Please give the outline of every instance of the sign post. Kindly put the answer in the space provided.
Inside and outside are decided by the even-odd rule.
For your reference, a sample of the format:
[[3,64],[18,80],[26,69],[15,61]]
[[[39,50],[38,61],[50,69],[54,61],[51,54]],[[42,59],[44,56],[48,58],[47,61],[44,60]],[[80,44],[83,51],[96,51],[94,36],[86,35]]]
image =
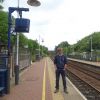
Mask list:
[[[10,43],[11,38],[10,40],[11,34],[11,24],[12,26],[11,14],[15,11],[19,12],[20,17],[22,17],[22,11],[29,11],[29,8],[22,8],[16,7],[18,8],[14,7],[9,7],[8,20],[8,61],[7,74],[7,93],[10,93],[10,62],[11,48],[11,41]],[[19,69],[18,71],[19,67],[18,65],[15,69],[15,83],[16,85],[19,81]],[[16,68],[17,68],[17,69],[16,70]]]

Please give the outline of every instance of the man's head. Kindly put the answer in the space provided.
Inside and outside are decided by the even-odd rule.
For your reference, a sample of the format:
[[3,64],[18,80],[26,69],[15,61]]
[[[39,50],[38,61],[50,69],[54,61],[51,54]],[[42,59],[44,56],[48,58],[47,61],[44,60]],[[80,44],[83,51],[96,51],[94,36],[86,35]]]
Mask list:
[[57,54],[63,54],[63,48],[57,48]]

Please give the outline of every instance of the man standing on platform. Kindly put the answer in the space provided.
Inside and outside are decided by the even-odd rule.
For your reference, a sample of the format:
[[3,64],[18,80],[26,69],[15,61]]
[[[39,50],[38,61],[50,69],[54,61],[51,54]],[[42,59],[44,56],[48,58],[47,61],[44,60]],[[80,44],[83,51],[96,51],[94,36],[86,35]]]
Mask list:
[[54,62],[56,70],[56,88],[55,86],[56,90],[53,92],[55,93],[59,92],[59,81],[60,75],[61,73],[63,84],[64,92],[67,93],[69,92],[67,92],[66,81],[65,70],[67,66],[67,59],[65,55],[63,53],[63,49],[61,48],[57,48],[57,54],[54,59]]

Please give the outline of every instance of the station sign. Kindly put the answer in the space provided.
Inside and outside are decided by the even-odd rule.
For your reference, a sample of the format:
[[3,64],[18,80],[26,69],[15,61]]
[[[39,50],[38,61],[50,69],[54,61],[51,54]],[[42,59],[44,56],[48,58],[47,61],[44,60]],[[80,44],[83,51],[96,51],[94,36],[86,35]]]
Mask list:
[[28,33],[29,31],[30,24],[30,20],[29,19],[21,18],[16,18],[15,21],[15,32],[23,32]]

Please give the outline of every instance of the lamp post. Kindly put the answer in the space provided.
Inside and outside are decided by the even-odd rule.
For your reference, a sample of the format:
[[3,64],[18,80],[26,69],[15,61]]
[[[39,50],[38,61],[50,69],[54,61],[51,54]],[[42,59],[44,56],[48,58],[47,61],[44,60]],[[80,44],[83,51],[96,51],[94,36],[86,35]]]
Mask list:
[[[43,56],[43,44],[42,46],[42,58]],[[42,45],[44,41],[42,38]]]
[[40,58],[40,34],[39,36],[39,60]]
[[[17,36],[16,43],[16,59],[15,72],[15,85],[18,85],[19,83],[19,33],[16,33],[16,38]],[[33,6],[40,6],[40,2],[36,0],[29,0],[27,1],[28,5]],[[18,12],[17,16],[19,19],[19,16],[22,17],[21,15],[22,14]],[[20,0],[18,0],[18,7],[19,9]]]
[[40,6],[42,4],[37,0],[28,0],[27,3],[28,5],[33,6]]
[[[27,3],[28,5],[37,7],[38,6],[42,5],[41,4],[38,0],[28,0]],[[39,60],[40,58],[40,35],[39,37]]]
[[[19,83],[19,33],[16,32],[16,59],[15,72],[15,85],[18,85]],[[19,19],[19,12],[17,12],[17,16]],[[19,0],[18,1],[18,9],[19,7]]]
[[92,55],[93,57],[92,50],[93,52],[92,41],[92,36],[90,37],[91,45],[91,49],[90,60],[92,60]]
[[[6,92],[9,93],[10,93],[10,57],[11,51],[9,50],[11,50],[10,46],[11,48],[11,42],[10,44],[11,38],[11,30],[12,26],[11,28],[12,23],[11,14],[15,11],[19,12],[18,13],[18,18],[19,16],[22,17],[22,11],[29,11],[29,9],[27,8],[19,8],[19,0],[18,1],[18,7],[17,8],[15,7],[9,7],[8,20],[8,60],[7,73],[7,87]],[[20,34],[16,33],[17,40],[16,41],[16,59],[15,72],[15,84],[17,85],[19,82],[19,64],[18,66],[19,62],[18,63],[19,57],[18,58],[19,49],[19,35]],[[36,1],[38,0],[34,0],[34,2]],[[40,5],[35,5],[38,6]],[[33,6],[35,6],[34,4]]]
[[[40,55],[43,55],[43,45],[41,49],[40,47],[41,41],[43,43],[44,42],[43,38],[41,38],[40,34],[39,36],[39,57],[40,59]],[[40,53],[41,50],[41,54]]]

